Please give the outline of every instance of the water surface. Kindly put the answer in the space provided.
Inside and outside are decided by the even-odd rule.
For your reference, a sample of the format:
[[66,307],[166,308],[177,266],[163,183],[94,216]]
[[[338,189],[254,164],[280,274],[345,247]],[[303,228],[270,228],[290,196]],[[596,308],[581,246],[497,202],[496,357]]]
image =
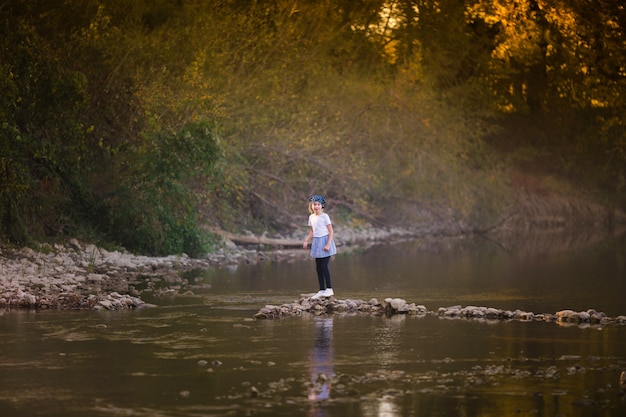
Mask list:
[[[620,372],[626,368],[626,326],[565,326],[541,322],[495,322],[410,316],[307,316],[255,321],[251,318],[262,305],[295,301],[301,293],[317,291],[313,262],[308,260],[196,272],[186,277],[207,287],[192,296],[152,300],[160,307],[136,311],[106,312],[11,311],[0,315],[0,415],[5,416],[379,416],[626,416],[626,405],[618,384]],[[418,241],[382,246],[334,258],[331,264],[336,297],[361,299],[399,297],[431,309],[458,304],[551,313],[564,308],[579,310],[594,308],[611,316],[626,314],[624,279],[626,242],[621,237],[587,246],[549,245],[553,250],[514,250],[484,239],[430,243]]]

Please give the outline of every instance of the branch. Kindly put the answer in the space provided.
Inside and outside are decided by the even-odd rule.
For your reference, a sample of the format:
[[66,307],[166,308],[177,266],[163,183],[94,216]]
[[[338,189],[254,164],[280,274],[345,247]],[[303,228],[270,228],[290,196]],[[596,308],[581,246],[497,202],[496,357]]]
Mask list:
[[239,235],[215,228],[208,228],[210,232],[237,243],[254,244],[259,244],[273,246],[296,247],[302,247],[303,241],[287,239],[277,239],[267,238],[263,236]]

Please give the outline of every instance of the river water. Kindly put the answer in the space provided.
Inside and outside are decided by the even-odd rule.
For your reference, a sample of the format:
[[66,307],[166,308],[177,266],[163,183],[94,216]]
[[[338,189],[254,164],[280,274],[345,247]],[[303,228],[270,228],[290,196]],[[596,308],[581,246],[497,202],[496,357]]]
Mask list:
[[[271,320],[253,320],[253,316],[262,306],[295,301],[301,293],[317,291],[313,261],[307,260],[190,272],[186,277],[200,286],[193,296],[147,299],[159,307],[134,311],[8,311],[0,315],[0,416],[315,416],[391,417],[402,416],[573,416],[626,417],[626,402],[620,390],[619,375],[626,367],[626,326],[564,326],[548,322],[492,321],[441,318],[436,315],[416,316],[309,315]],[[473,305],[550,314],[562,309],[584,310],[593,308],[612,317],[626,314],[626,239],[622,237],[593,241],[584,237],[550,239],[544,236],[527,239],[515,248],[482,238],[433,242],[411,241],[340,254],[330,262],[336,298],[362,299],[400,297],[433,310],[453,305]]]

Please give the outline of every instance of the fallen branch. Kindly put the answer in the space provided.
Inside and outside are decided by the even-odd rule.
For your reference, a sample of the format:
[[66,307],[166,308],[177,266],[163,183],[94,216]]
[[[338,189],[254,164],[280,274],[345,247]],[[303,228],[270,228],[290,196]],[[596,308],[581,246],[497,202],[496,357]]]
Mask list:
[[219,236],[221,236],[236,243],[253,244],[257,244],[273,246],[294,247],[302,247],[303,241],[287,239],[279,239],[267,238],[263,236],[243,235],[234,234],[220,229],[210,228],[210,232]]

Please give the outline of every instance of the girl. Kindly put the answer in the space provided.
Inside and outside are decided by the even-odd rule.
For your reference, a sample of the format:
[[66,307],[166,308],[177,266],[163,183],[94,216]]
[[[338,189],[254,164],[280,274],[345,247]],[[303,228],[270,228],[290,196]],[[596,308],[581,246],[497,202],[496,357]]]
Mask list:
[[320,291],[310,298],[317,299],[323,297],[330,297],[334,295],[331,282],[330,272],[328,266],[331,256],[337,253],[335,244],[333,238],[334,234],[330,218],[327,214],[323,212],[325,207],[325,200],[323,196],[319,195],[314,195],[309,198],[309,210],[310,214],[308,222],[310,229],[303,243],[303,248],[306,249],[309,241],[312,237],[311,248],[311,257],[315,258],[316,264],[316,268]]

